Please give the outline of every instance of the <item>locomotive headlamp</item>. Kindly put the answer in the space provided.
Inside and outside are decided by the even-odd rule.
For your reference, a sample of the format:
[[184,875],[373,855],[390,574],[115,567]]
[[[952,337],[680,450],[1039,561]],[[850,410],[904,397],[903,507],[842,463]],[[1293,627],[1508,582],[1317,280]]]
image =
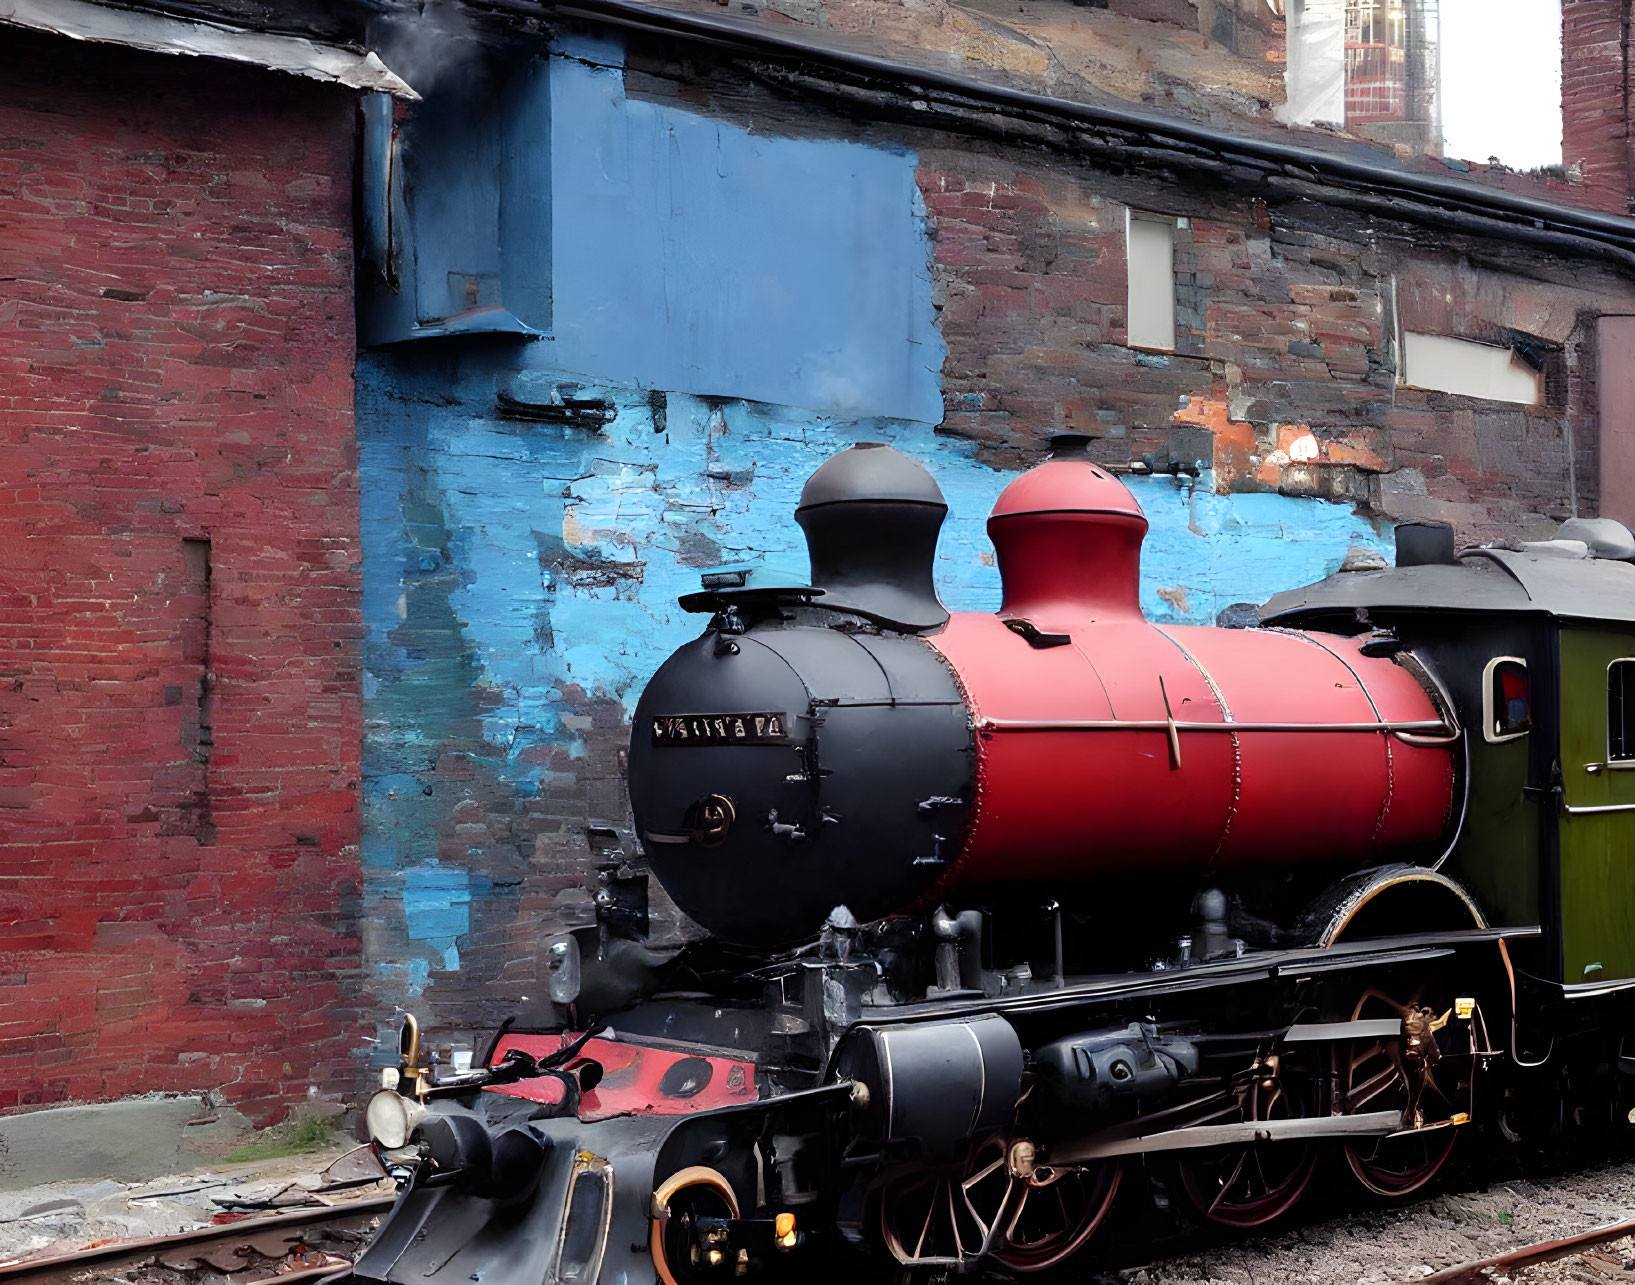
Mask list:
[[384,1150],[395,1150],[406,1145],[414,1130],[428,1113],[423,1105],[392,1090],[382,1089],[372,1096],[366,1108],[365,1117],[366,1128],[371,1141]]
[[579,995],[582,983],[581,953],[577,939],[570,934],[564,933],[550,937],[545,948],[545,960],[550,998],[554,1003],[566,1005],[575,1001]]

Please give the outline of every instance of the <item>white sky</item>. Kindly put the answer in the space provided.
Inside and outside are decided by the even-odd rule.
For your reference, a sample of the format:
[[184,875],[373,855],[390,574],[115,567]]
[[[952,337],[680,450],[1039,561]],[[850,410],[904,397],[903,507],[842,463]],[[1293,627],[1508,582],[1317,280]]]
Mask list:
[[1560,96],[1560,0],[1441,0],[1441,83],[1445,152],[1448,157],[1480,161],[1496,156],[1511,168],[1525,169],[1562,163]]

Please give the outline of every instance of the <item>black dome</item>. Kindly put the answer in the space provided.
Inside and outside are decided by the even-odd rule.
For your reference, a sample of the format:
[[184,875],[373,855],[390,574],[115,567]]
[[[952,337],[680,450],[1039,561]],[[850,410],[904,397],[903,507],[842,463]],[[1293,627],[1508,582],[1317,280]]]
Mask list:
[[946,500],[928,469],[920,462],[883,443],[865,442],[839,452],[827,460],[807,479],[796,513],[830,504],[858,501],[882,501],[933,505],[947,511]]
[[944,497],[928,469],[920,462],[881,443],[863,443],[837,453],[818,468],[806,483],[795,516],[807,539],[812,585],[822,588],[825,609],[854,613],[886,627],[910,632],[941,627],[949,618],[934,589],[933,570],[938,533],[948,510]]

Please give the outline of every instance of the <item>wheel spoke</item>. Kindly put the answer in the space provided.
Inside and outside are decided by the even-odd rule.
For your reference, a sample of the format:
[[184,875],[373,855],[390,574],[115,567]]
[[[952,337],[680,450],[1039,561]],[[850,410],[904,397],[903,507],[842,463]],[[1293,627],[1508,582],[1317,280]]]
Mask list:
[[1350,1108],[1349,1114],[1357,1114],[1361,1107],[1373,1101],[1383,1092],[1399,1084],[1401,1080],[1400,1074],[1394,1066],[1375,1075],[1356,1088],[1347,1093],[1347,1101]]
[[1270,1193],[1274,1187],[1267,1177],[1263,1163],[1264,1149],[1260,1147],[1254,1147],[1251,1152],[1255,1167],[1261,1181],[1263,1192]]
[[1207,1212],[1211,1215],[1215,1214],[1236,1182],[1241,1172],[1248,1150],[1241,1152],[1230,1176],[1220,1184],[1220,1190],[1211,1204]]
[[925,1242],[929,1235],[937,1213],[938,1203],[937,1197],[940,1192],[941,1179],[932,1184],[932,1197],[928,1206],[922,1230],[914,1252],[915,1257],[923,1257]]
[[1000,1157],[970,1177],[962,1181],[961,1186],[967,1192],[983,1179],[1005,1164],[1005,1157],[1002,1151]]
[[1349,1070],[1352,1074],[1369,1060],[1377,1056],[1386,1056],[1384,1047],[1380,1042],[1376,1042],[1363,1052],[1352,1057]]
[[1018,1244],[1017,1231],[1019,1227],[1032,1190],[1024,1183],[1022,1187],[1022,1192],[1013,1215],[1009,1223],[1006,1234],[1007,1238],[1014,1244]]

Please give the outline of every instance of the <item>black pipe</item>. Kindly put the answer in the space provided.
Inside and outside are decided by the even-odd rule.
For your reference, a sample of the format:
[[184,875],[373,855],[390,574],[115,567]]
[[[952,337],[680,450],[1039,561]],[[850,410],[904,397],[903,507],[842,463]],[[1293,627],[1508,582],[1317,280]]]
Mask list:
[[[768,59],[810,63],[920,89],[954,95],[1013,116],[1034,116],[1071,124],[1109,127],[1218,155],[1226,153],[1278,169],[1289,167],[1317,178],[1429,199],[1502,221],[1492,232],[1545,230],[1545,225],[1628,250],[1635,250],[1635,219],[1569,207],[1467,182],[1403,170],[1295,144],[1230,134],[1156,113],[1126,107],[1084,103],[1018,90],[875,56],[836,49],[719,18],[664,10],[627,0],[479,0],[486,7],[536,17],[557,15],[610,23],[664,36],[678,37]],[[1533,228],[1503,224],[1504,219],[1529,221]]]
[[1544,229],[1518,224],[1495,223],[1490,217],[1366,192],[1337,190],[1309,182],[1267,175],[1265,185],[1294,199],[1353,209],[1405,222],[1428,224],[1471,235],[1499,236],[1510,241],[1606,259],[1624,266],[1635,268],[1635,249],[1561,230]]

